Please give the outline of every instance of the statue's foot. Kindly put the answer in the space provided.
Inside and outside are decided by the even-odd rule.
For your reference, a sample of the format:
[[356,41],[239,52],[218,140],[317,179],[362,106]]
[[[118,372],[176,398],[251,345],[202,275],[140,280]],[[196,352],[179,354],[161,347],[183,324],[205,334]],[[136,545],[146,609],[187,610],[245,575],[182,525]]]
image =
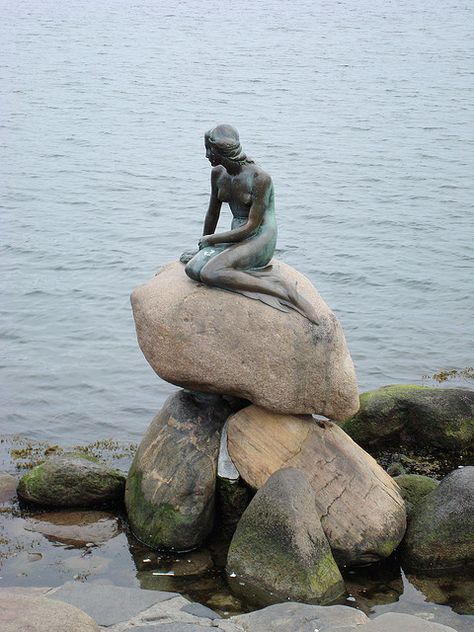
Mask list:
[[179,259],[181,263],[186,264],[197,254],[198,250],[186,250],[181,254],[180,259]]

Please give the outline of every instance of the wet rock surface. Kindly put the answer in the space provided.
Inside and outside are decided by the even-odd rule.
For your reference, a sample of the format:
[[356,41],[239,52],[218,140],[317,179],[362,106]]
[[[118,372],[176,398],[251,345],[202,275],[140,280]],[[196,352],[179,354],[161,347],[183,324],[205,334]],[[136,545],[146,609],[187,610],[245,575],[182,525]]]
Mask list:
[[134,630],[145,632],[266,632],[350,632],[455,632],[453,628],[407,614],[391,613],[381,615],[369,620],[365,614],[358,610],[344,606],[317,606],[292,602],[280,603],[248,614],[222,619],[210,609],[189,601],[176,593],[141,590],[100,584],[69,583],[55,589],[39,589],[45,594],[39,595],[38,589],[0,590],[0,620],[2,632],[96,632],[100,629],[112,632],[126,632]]
[[194,282],[186,276],[183,264],[176,262],[164,267],[151,281],[135,289],[132,295],[132,305],[139,345],[147,360],[159,376],[171,383],[198,391],[227,394],[247,399],[270,410],[297,414],[318,413],[336,419],[345,419],[357,411],[359,404],[355,372],[342,329],[336,318],[307,278],[282,262],[273,261],[275,269],[309,301],[318,316],[319,325],[314,324],[295,311],[283,312],[245,296]]
[[51,507],[88,507],[100,504],[122,502],[125,484],[125,478],[122,473],[107,466],[95,458],[78,453],[67,453],[57,456],[52,456],[23,476],[18,485],[18,495],[25,501]]
[[210,532],[213,524],[218,452],[222,427],[230,412],[230,408],[221,396],[199,394],[186,391],[179,391],[169,397],[162,409],[153,420],[138,449],[127,479],[125,499],[127,512],[133,532],[140,540],[153,548],[188,550],[199,546]]
[[113,513],[95,510],[71,511],[64,510],[59,512],[51,512],[33,515],[26,519],[25,530],[40,533],[53,542],[59,542],[77,547],[81,547],[87,544],[98,545],[104,543],[120,534],[122,530],[118,519]]
[[330,422],[318,422],[313,419],[272,413],[255,406],[250,406],[233,415],[229,421],[228,436],[229,453],[243,480],[254,489],[259,489],[274,472],[284,467],[295,467],[306,474],[314,491],[323,529],[329,542],[335,558],[339,565],[353,565],[377,561],[390,555],[402,539],[406,524],[405,506],[397,485],[372,457],[350,439],[339,426]]
[[370,451],[387,447],[397,447],[401,445],[430,447],[444,450],[461,451],[465,450],[472,453],[474,441],[474,391],[457,388],[435,388],[412,385],[392,385],[364,393],[360,397],[360,410],[356,415],[342,424],[345,431],[358,443]]
[[4,472],[0,472],[0,503],[7,501],[15,497],[18,484],[18,482],[16,478],[9,474]]
[[262,606],[288,599],[324,604],[332,601],[344,592],[344,584],[321,526],[320,517],[317,511],[314,492],[303,473],[293,468],[287,468],[275,472],[259,490],[244,513],[238,525],[229,549],[227,561],[227,573],[232,590],[252,603]]
[[400,488],[400,492],[405,502],[408,516],[410,516],[423,498],[429,493],[433,491],[438,486],[439,482],[432,478],[426,476],[413,474],[402,474],[393,478]]
[[441,481],[437,488],[424,497],[413,512],[403,544],[403,559],[406,568],[435,571],[460,568],[466,565],[474,567],[474,466],[468,466],[454,471]]

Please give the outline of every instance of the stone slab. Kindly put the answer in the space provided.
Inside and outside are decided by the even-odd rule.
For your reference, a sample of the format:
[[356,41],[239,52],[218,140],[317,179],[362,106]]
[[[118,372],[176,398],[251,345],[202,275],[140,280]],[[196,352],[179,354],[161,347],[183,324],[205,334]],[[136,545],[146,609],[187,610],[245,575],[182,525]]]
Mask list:
[[[425,620],[415,616],[401,613],[386,613],[364,624],[356,627],[357,632],[456,632],[456,630],[450,627]],[[337,628],[337,632],[352,632],[353,627]]]
[[208,607],[198,603],[191,603],[182,607],[180,611],[202,618],[207,618],[212,620],[221,619],[220,615],[218,614]]
[[128,620],[154,605],[171,599],[179,595],[177,593],[127,588],[110,585],[77,583],[73,582],[68,582],[57,590],[48,594],[48,598],[68,603],[81,609],[94,619],[100,626],[110,626],[120,622]]

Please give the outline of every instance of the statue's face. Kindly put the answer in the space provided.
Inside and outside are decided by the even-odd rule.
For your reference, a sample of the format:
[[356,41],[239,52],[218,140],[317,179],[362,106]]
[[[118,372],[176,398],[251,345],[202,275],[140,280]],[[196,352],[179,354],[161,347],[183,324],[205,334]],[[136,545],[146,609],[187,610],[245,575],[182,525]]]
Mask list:
[[212,166],[216,166],[220,164],[222,164],[222,158],[218,152],[217,152],[213,146],[208,143],[205,144],[206,150],[206,157],[209,161]]

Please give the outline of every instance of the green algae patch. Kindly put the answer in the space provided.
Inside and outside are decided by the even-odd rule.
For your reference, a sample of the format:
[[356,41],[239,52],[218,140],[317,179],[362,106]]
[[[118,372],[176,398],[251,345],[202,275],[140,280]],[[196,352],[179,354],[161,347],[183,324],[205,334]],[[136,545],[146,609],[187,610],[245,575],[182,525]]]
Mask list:
[[137,538],[151,548],[162,549],[173,549],[177,529],[191,526],[191,521],[181,514],[177,508],[168,503],[156,505],[146,499],[142,487],[143,476],[141,472],[132,469],[126,482],[126,500],[128,517],[132,531]]

